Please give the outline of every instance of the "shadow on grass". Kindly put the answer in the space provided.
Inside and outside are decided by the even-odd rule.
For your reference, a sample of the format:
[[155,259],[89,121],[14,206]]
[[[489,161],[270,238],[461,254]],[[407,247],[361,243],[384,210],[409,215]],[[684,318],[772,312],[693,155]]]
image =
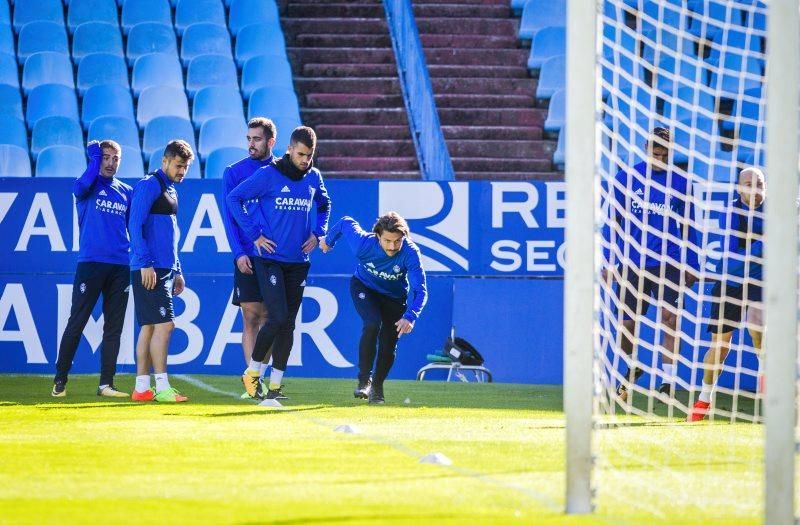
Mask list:
[[446,520],[453,519],[461,515],[450,513],[431,513],[397,514],[361,515],[335,516],[308,516],[299,518],[279,520],[251,522],[239,522],[240,525],[251,525],[267,523],[274,525],[290,525],[312,523],[349,523],[353,522],[362,523],[370,521],[378,523],[392,522],[407,523],[423,520],[434,522],[438,520]]

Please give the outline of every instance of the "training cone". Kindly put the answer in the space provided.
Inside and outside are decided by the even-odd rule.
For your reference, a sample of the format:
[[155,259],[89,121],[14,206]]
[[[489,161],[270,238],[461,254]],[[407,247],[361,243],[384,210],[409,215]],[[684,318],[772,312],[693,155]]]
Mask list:
[[346,424],[337,426],[334,430],[335,432],[339,432],[347,434],[360,434],[361,432],[359,428],[354,425]]
[[259,403],[259,406],[274,408],[283,408],[283,406],[278,400],[272,399],[265,399]]
[[452,465],[452,461],[448,457],[441,453],[432,453],[422,457],[418,463],[428,464],[447,465],[447,466]]

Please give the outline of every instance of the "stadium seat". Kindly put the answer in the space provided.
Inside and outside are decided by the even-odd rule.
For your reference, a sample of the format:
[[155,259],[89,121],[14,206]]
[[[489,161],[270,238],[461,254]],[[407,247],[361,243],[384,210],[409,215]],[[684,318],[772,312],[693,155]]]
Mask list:
[[[691,87],[680,87],[665,102],[664,111],[664,115],[674,120],[684,120],[692,117],[692,115],[700,110],[706,113],[703,116],[711,118],[716,112],[716,100],[709,92],[701,89],[695,89]],[[675,103],[671,102],[675,99]]]
[[12,25],[12,20],[10,16],[10,11],[8,2],[0,2],[0,25]]
[[13,52],[9,54],[0,52],[0,85],[8,85],[18,89],[19,86],[19,82],[17,66],[17,62]]
[[32,177],[30,160],[27,149],[11,144],[0,144],[0,177]]
[[190,119],[188,104],[184,90],[182,88],[169,86],[162,86],[158,85],[143,90],[139,98],[137,108],[137,121],[141,129],[144,129],[149,121],[160,116],[174,116],[181,117],[187,120]]
[[9,144],[21,147],[28,151],[28,146],[27,129],[23,120],[10,116],[0,116],[0,144]]
[[72,146],[78,148],[83,148],[84,141],[80,124],[76,121],[66,117],[56,116],[39,119],[33,129],[31,143],[31,153],[35,160],[42,150],[50,146],[57,145]]
[[226,167],[248,156],[248,150],[237,147],[226,147],[214,150],[208,156],[205,167],[204,176],[205,179],[221,179],[224,171]]
[[121,56],[107,53],[96,53],[85,56],[81,62],[78,69],[78,91],[82,96],[87,89],[95,85],[106,84],[111,84],[120,85],[126,88],[128,87],[128,71],[125,61]]
[[142,178],[145,174],[145,169],[141,153],[138,148],[134,148],[126,146],[122,146],[122,156],[116,176],[123,179],[133,179],[137,180]]
[[536,70],[540,69],[545,60],[554,56],[562,55],[566,55],[566,29],[563,27],[547,27],[537,32],[532,44],[531,51],[527,64],[527,68]]
[[168,54],[177,56],[178,50],[174,31],[171,26],[160,23],[140,23],[133,27],[128,35],[127,46],[127,57],[129,65],[133,65],[138,58],[145,55],[156,53]]
[[725,54],[722,58],[721,66],[712,70],[710,75],[709,86],[717,90],[724,96],[735,99],[746,90],[758,88],[763,85],[763,75],[762,64],[758,59],[747,58],[737,54]]
[[124,56],[121,34],[117,25],[101,22],[87,22],[77,27],[74,33],[72,43],[72,57],[78,65],[84,56],[95,53],[106,53],[120,56]]
[[0,85],[0,116],[8,116],[23,119],[23,111],[22,98],[18,87],[9,85]]
[[275,28],[274,24],[250,24],[243,27],[238,33],[236,40],[235,55],[238,66],[243,67],[246,61],[250,58],[264,54],[266,49],[274,53],[285,54],[286,50],[284,38],[283,34],[279,26]]
[[714,144],[718,142],[719,138],[719,134],[715,120],[701,115],[694,115],[693,117],[678,121],[672,126],[673,138],[673,142],[677,147],[673,148],[673,161],[677,163],[684,163],[689,161],[690,153],[696,153],[702,156],[708,156],[715,148]]
[[191,145],[193,150],[195,150],[194,130],[189,120],[173,116],[166,116],[162,117],[157,117],[149,121],[145,128],[142,146],[142,151],[146,159],[155,151],[163,148],[166,143],[173,139],[183,139]]
[[18,60],[23,63],[30,55],[38,52],[47,51],[59,52],[68,55],[69,50],[66,31],[63,25],[52,22],[37,21],[26,24],[20,31],[18,41]]
[[227,117],[242,118],[244,114],[243,111],[241,97],[238,88],[227,86],[210,86],[199,90],[196,94],[194,99],[192,111],[192,120],[196,129],[200,128],[204,122],[212,118],[219,117]]
[[53,145],[42,150],[36,160],[36,177],[60,177],[75,178],[86,170],[86,156],[83,148],[61,145]]
[[63,6],[61,0],[18,0],[14,3],[14,28],[18,33],[24,25],[31,22],[44,21],[56,23],[63,27],[64,23]]
[[739,172],[740,166],[733,152],[719,150],[709,153],[708,157],[704,156],[693,157],[689,159],[687,172],[691,173],[701,180],[713,180],[717,182],[728,184],[735,182]]
[[668,93],[672,93],[676,92],[683,87],[690,87],[694,88],[698,85],[707,85],[707,72],[705,68],[701,67],[695,59],[683,57],[677,61],[672,57],[666,56],[659,59],[658,65],[654,72],[653,85],[660,91]]
[[224,7],[221,0],[178,0],[175,12],[175,27],[179,35],[182,35],[190,25],[201,22],[212,24],[222,27],[226,26]]
[[42,52],[33,54],[26,59],[23,70],[22,85],[23,91],[26,95],[34,88],[44,84],[57,84],[66,86],[70,88],[75,88],[72,64],[68,56],[60,53],[48,52]]
[[523,9],[519,32],[519,38],[525,40],[532,40],[536,32],[546,27],[566,27],[566,2],[562,1],[544,0],[529,0],[525,5]]
[[118,27],[117,6],[115,0],[69,0],[68,6],[67,27],[72,34],[80,24],[88,22],[103,22],[112,24]]
[[91,86],[85,93],[83,97],[82,110],[82,121],[84,128],[88,128],[94,119],[104,116],[110,116],[121,117],[132,121],[135,120],[133,105],[129,89],[125,86],[113,84]]
[[155,22],[171,26],[172,20],[170,6],[167,0],[125,0],[122,9],[121,25],[125,34],[128,34],[135,25],[145,22]]
[[204,55],[193,58],[188,67],[186,81],[186,89],[190,98],[193,98],[196,92],[201,88],[215,85],[222,86],[238,87],[237,78],[237,70],[232,58],[228,56],[216,55]]
[[28,95],[26,113],[26,121],[31,130],[38,120],[50,116],[62,116],[74,119],[78,123],[79,117],[77,100],[74,89],[62,85],[52,84],[45,84],[32,89]]
[[134,148],[138,151],[140,150],[139,141],[139,134],[135,122],[131,119],[124,118],[119,116],[101,116],[93,120],[89,126],[87,137],[87,141],[108,139],[117,141],[120,145]]
[[293,89],[281,86],[268,86],[255,90],[251,97],[248,108],[248,120],[257,116],[266,116],[271,118],[271,115],[280,114],[294,116],[300,121],[299,104],[296,94]]
[[640,8],[639,23],[639,31],[641,32],[660,29],[659,27],[667,26],[674,31],[681,30],[684,26],[682,10],[681,6],[672,4],[668,2],[649,0],[644,0],[641,4]]
[[160,53],[152,53],[138,58],[133,66],[132,89],[135,97],[139,96],[144,89],[154,86],[165,87],[173,87],[183,89],[183,75],[179,60],[176,55]]
[[562,127],[558,137],[557,147],[554,153],[553,159],[553,163],[556,169],[563,171],[565,166],[565,150],[566,132],[565,127]]
[[289,139],[293,130],[302,124],[299,114],[296,110],[290,109],[288,111],[282,112],[274,112],[268,116],[274,123],[278,131],[278,135],[273,150],[275,154],[279,156],[286,152],[288,145]]
[[241,147],[243,139],[246,135],[247,129],[244,119],[240,119],[227,117],[217,117],[207,121],[201,126],[199,138],[199,150],[200,157],[204,160],[213,150],[225,147]]
[[270,25],[274,27],[280,28],[279,21],[279,15],[277,5],[274,0],[234,0],[230,1],[229,28],[235,37],[244,26],[255,23],[260,23]]
[[260,87],[268,86],[281,86],[293,88],[292,75],[292,70],[285,55],[262,55],[251,58],[245,63],[242,74],[242,82],[241,91],[244,99],[249,99],[253,92]]
[[565,88],[566,72],[565,73],[566,59],[564,55],[549,58],[542,66],[536,91],[536,99],[550,99],[556,91]]
[[[167,143],[164,143],[161,148],[153,152],[149,158],[148,167],[148,173],[153,172],[162,166],[163,150]],[[201,179],[201,161],[196,155],[186,175],[186,179]],[[196,149],[195,152],[197,154]]]
[[551,133],[557,133],[562,129],[565,122],[565,108],[566,90],[559,90],[554,93],[550,100],[547,116],[544,125],[544,131]]
[[14,38],[13,31],[10,25],[0,23],[0,53],[15,55],[16,51],[14,43]]
[[188,27],[184,33],[181,46],[181,59],[184,65],[188,65],[193,58],[204,55],[219,55],[228,57],[232,57],[231,48],[230,35],[226,27],[205,23],[196,23]]

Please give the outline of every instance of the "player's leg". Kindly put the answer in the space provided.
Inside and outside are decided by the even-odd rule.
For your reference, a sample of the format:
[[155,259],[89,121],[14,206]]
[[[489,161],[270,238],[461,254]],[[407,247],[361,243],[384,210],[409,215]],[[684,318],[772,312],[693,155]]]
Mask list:
[[405,303],[383,296],[379,299],[382,319],[378,345],[378,354],[372,391],[370,397],[370,403],[384,403],[384,383],[395,360],[398,337],[397,328],[395,324],[402,316],[406,309]]
[[621,278],[618,284],[619,312],[621,319],[619,324],[621,328],[618,333],[620,349],[630,358],[631,363],[626,375],[627,379],[619,383],[617,389],[618,398],[622,402],[626,402],[630,388],[642,374],[643,370],[635,365],[637,359],[635,342],[637,326],[637,320],[640,315],[645,315],[649,306],[649,291],[646,287],[648,281],[639,275],[639,271],[629,267],[623,267],[621,274]]
[[110,265],[106,281],[103,290],[103,313],[104,317],[103,340],[101,355],[101,370],[98,395],[109,397],[129,397],[127,393],[117,390],[114,386],[114,379],[120,346],[120,341],[126,313],[129,293],[129,271],[128,266],[118,265]]
[[763,320],[763,309],[759,290],[758,298],[758,302],[752,302],[748,304],[747,313],[747,328],[752,340],[754,349],[759,362],[757,377],[757,392],[763,395],[764,389],[764,381],[762,361]]
[[[150,324],[141,324],[140,320],[140,330],[136,345],[136,364],[137,372],[135,386],[134,390],[131,395],[131,398],[136,401],[153,401],[154,393],[151,388],[150,371],[152,365],[150,355],[150,344],[154,330],[154,325]],[[140,308],[135,299],[137,314]]]
[[[240,307],[243,321],[242,344],[245,364],[249,366],[258,331],[266,321],[267,313],[259,287],[258,280],[255,273],[247,274],[242,273],[234,261],[234,292],[232,296],[232,304]],[[269,352],[267,357],[261,365],[261,377],[263,377],[269,357]]]
[[678,310],[680,302],[681,271],[673,265],[663,265],[658,282],[654,282],[653,286],[657,291],[657,301],[660,306],[659,311],[662,337],[661,342],[661,368],[663,372],[662,384],[658,391],[671,397],[674,393],[674,384],[677,374],[677,365],[676,360],[679,350],[679,338],[677,334],[678,324]]
[[362,321],[362,331],[359,343],[358,384],[354,392],[355,398],[368,399],[372,386],[372,371],[377,352],[378,338],[381,327],[381,313],[377,293],[369,289],[356,277],[352,277],[350,284],[351,298],[358,314]]

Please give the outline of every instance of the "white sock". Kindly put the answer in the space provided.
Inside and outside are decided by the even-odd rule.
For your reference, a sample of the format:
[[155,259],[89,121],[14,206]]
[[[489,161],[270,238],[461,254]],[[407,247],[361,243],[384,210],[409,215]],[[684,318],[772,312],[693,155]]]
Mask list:
[[110,386],[109,384],[102,384],[104,385],[99,385],[98,389],[102,392],[104,389]]
[[145,392],[150,389],[151,382],[150,381],[150,374],[146,375],[136,375],[136,383],[135,390],[140,393]]
[[170,384],[169,382],[167,373],[154,374],[155,378],[156,386],[156,392],[158,393],[162,391],[170,388]]
[[284,371],[278,370],[273,367],[270,373],[269,388],[273,390],[280,388]]
[[262,364],[261,362],[251,359],[249,365],[247,369],[247,373],[250,373],[250,375],[255,375],[260,372],[260,368]]
[[262,363],[260,364],[259,373],[261,378],[263,378],[269,366],[267,363]]
[[662,364],[662,368],[664,373],[663,378],[663,382],[666,383],[671,384],[675,382],[675,378],[677,366],[674,364]]
[[714,387],[714,384],[709,384],[704,382],[703,380],[702,385],[701,392],[699,396],[699,401],[702,401],[706,403],[710,403]]

